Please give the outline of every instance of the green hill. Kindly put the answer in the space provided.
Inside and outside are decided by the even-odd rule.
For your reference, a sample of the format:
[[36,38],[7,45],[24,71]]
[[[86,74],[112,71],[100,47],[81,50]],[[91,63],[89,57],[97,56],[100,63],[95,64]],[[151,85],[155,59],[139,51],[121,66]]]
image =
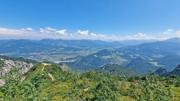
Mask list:
[[[26,74],[20,75],[15,71],[17,70],[11,71],[5,78],[6,84],[0,87],[0,99],[3,101],[73,101],[71,100],[78,101],[171,101],[172,98],[179,99],[179,94],[178,90],[179,88],[172,84],[167,83],[167,79],[164,79],[160,77],[151,76],[141,77],[121,77],[105,74],[101,72],[94,71],[82,73],[76,73],[68,71],[63,71],[60,66],[55,64],[45,63],[40,63],[31,68]],[[176,79],[174,77],[174,82]],[[173,101],[178,101],[177,99]]]

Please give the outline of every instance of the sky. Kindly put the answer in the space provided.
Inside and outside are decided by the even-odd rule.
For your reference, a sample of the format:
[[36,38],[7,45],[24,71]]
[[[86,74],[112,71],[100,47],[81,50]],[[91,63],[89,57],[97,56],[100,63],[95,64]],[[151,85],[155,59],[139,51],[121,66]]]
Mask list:
[[51,38],[72,39],[76,39],[115,40],[120,40],[139,39],[137,40],[145,39],[150,40],[154,39],[159,40],[171,38],[176,37],[180,37],[180,5],[180,0],[0,0],[0,39],[29,38],[34,39]]

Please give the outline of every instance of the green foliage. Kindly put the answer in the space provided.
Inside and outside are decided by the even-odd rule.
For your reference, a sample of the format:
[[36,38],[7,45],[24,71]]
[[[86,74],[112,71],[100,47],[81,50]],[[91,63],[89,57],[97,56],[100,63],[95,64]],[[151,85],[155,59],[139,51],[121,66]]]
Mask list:
[[[130,101],[170,101],[173,99],[178,99],[178,94],[180,94],[179,90],[174,91],[175,87],[178,88],[177,86],[179,82],[179,78],[173,78],[164,77],[164,78],[156,76],[149,76],[141,78],[139,77],[127,78],[115,76],[110,75],[99,72],[94,72],[94,71],[83,73],[75,73],[67,71],[62,71],[60,67],[57,65],[45,63],[38,64],[27,73],[23,75],[18,75],[17,70],[12,70],[9,74],[5,79],[6,80],[6,84],[0,88],[0,100],[5,101],[73,101]],[[170,84],[168,80],[173,80],[175,83]]]

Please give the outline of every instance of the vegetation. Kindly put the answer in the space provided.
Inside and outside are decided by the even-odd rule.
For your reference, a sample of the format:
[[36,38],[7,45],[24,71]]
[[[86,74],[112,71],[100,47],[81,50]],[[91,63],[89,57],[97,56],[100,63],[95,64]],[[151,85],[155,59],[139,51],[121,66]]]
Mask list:
[[5,101],[179,101],[180,97],[180,77],[161,77],[152,75],[141,77],[121,77],[105,74],[101,72],[97,72],[93,71],[84,73],[75,73],[67,71],[63,71],[58,65],[43,63],[38,64],[27,73],[23,75],[18,74],[17,70],[12,70],[5,78],[6,84],[0,88],[0,100]]

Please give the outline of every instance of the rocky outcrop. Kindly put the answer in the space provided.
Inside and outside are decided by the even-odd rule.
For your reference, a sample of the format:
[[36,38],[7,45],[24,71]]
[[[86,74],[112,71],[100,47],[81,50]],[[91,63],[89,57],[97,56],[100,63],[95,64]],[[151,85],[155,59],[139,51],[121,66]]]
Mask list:
[[28,70],[29,72],[29,69],[33,67],[33,63],[28,63],[24,61],[17,61],[19,60],[15,61],[17,60],[5,59],[1,58],[0,60],[1,60],[0,75],[0,77],[4,76],[14,68],[18,70],[17,71],[21,74],[23,74],[27,72]]

